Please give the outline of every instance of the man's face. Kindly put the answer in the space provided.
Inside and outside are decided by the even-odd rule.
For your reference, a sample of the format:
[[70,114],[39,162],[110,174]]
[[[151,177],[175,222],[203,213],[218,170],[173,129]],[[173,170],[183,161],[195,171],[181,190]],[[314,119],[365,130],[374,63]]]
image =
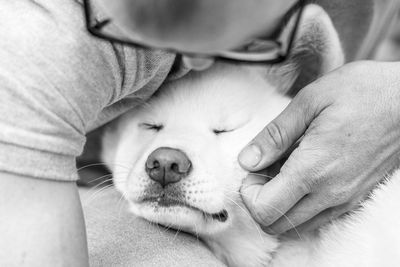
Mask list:
[[275,31],[283,15],[297,1],[293,0],[173,0],[120,0],[116,1],[102,0],[94,0],[101,7],[103,11],[113,17],[114,23],[127,35],[151,47],[162,48],[170,48],[179,51],[210,54],[220,51],[234,49],[256,36],[268,36]]

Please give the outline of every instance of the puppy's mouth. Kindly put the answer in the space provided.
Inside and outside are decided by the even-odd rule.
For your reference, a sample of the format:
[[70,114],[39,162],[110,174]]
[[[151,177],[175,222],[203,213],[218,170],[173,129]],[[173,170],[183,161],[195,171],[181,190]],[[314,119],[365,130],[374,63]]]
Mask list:
[[212,220],[216,221],[223,222],[227,221],[228,217],[228,212],[224,209],[217,213],[210,213],[206,212],[183,201],[173,198],[167,196],[167,195],[164,194],[157,197],[147,197],[142,200],[142,202],[150,203],[153,204],[158,207],[184,207],[188,208],[197,212],[200,212],[205,220]]

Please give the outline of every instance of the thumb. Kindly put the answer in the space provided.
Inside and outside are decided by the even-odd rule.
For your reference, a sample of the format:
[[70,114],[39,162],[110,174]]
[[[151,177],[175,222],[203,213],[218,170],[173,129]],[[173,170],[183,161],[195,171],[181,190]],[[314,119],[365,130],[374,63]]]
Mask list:
[[269,166],[281,157],[303,134],[316,115],[320,112],[314,104],[315,102],[311,94],[300,92],[278,117],[273,120],[241,151],[238,158],[239,162],[244,169],[251,171],[259,171]]

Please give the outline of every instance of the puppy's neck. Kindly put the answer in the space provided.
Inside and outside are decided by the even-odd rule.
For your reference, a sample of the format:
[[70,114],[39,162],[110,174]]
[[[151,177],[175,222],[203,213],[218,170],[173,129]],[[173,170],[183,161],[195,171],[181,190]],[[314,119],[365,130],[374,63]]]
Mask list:
[[206,243],[219,259],[225,262],[229,266],[237,267],[242,266],[256,267],[267,266],[271,260],[273,254],[276,250],[278,245],[276,238],[263,232],[260,227],[249,215],[237,210],[235,215],[234,224],[230,225],[226,230],[203,238]]

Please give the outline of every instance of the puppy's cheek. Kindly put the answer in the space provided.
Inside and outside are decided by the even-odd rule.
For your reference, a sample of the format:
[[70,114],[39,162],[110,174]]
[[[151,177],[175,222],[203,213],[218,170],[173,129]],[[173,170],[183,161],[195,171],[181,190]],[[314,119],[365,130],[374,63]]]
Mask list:
[[223,175],[225,179],[224,180],[224,186],[232,192],[234,192],[238,193],[242,184],[243,180],[247,177],[249,171],[245,171],[239,164],[236,157],[231,157],[230,161],[230,164],[224,168]]
[[130,201],[137,202],[141,200],[145,194],[151,187],[151,182],[150,180],[144,172],[132,172],[127,179],[123,186],[125,187],[126,193],[125,197],[127,197]]
[[127,193],[126,180],[127,182],[130,170],[131,169],[120,168],[122,167],[119,167],[115,168],[112,174],[113,176],[113,182],[116,189],[124,195]]
[[120,188],[126,198],[131,201],[138,201],[142,197],[146,190],[149,186],[150,180],[147,175],[145,171],[144,164],[144,160],[142,159],[136,162],[134,166],[123,175],[120,176],[121,178],[117,180]]

